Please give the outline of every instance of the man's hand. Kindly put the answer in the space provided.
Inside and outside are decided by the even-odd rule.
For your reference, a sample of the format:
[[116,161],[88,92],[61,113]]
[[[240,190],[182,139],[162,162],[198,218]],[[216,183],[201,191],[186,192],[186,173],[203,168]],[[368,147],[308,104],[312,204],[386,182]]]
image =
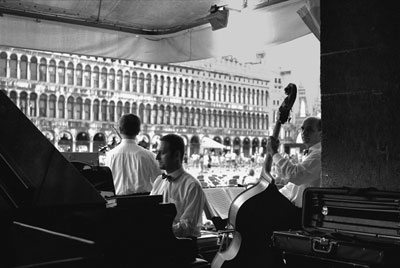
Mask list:
[[278,139],[276,139],[272,136],[271,135],[268,139],[267,148],[267,153],[268,153],[272,156],[276,153],[278,152],[278,148],[280,143]]

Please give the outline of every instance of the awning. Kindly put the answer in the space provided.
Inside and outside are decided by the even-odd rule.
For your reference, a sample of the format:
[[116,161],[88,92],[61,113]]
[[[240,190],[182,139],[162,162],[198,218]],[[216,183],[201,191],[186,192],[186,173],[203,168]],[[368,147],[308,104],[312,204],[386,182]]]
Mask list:
[[211,148],[218,149],[224,149],[227,147],[222,144],[212,139],[207,137],[203,137],[202,141],[201,142],[201,148],[206,149],[206,148],[213,149]]
[[[149,1],[133,0],[129,1],[113,0],[65,0],[61,1],[39,0],[5,0],[0,2],[0,45],[66,53],[78,54],[155,63],[169,63],[191,61],[221,56],[234,55],[238,57],[255,57],[255,53],[268,46],[281,44],[303,36],[312,32],[297,12],[308,2],[304,0],[288,0],[260,1],[252,7],[243,8],[236,4],[244,1],[198,0],[177,1],[173,0],[155,0]],[[228,23],[226,28],[213,31],[209,23],[202,24],[209,13],[209,7],[213,4],[224,6],[229,10]],[[176,32],[172,29],[185,29]],[[255,3],[250,0],[247,3]]]

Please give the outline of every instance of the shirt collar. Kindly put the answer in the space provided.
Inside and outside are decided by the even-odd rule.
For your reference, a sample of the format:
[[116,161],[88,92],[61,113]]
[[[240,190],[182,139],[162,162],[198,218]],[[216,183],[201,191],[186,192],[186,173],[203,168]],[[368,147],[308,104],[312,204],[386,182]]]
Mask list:
[[172,172],[167,174],[168,175],[172,177],[172,181],[173,181],[180,177],[184,172],[184,171],[183,167],[180,168]]
[[321,142],[319,142],[315,144],[308,149],[308,154],[312,152],[311,151],[317,150],[321,150]]
[[124,139],[124,137],[121,141],[122,144],[136,144],[135,140],[133,139]]

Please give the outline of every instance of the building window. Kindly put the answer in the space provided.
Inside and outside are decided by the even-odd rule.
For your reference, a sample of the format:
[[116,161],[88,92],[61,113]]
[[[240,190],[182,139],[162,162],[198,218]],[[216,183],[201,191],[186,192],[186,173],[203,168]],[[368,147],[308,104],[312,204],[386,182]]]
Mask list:
[[[122,70],[118,70],[117,77],[117,90],[122,91],[122,86],[123,86],[122,82],[123,82],[122,78],[122,74],[123,74]],[[114,72],[113,75],[115,76]]]
[[119,118],[121,118],[123,109],[123,105],[121,101],[120,100],[117,104],[117,117],[119,121]]
[[58,102],[58,118],[65,118],[65,100],[64,96],[60,96]]
[[74,119],[74,101],[73,97],[69,97],[67,101],[67,119]]
[[11,91],[9,96],[12,102],[16,105],[17,105],[17,93],[15,91]]
[[85,99],[84,108],[84,120],[90,120],[90,114],[91,116],[90,110],[91,106],[91,102],[88,98],[86,101]]
[[74,85],[74,67],[72,63],[70,63],[72,62],[68,63],[67,72],[67,84],[70,85]]
[[178,95],[179,97],[183,97],[182,91],[183,83],[182,79],[179,79],[178,82]]
[[20,79],[27,79],[27,68],[28,64],[27,63],[27,58],[24,54],[22,57],[21,55],[20,64]]
[[152,82],[151,75],[149,74],[147,74],[146,79],[146,93],[151,94],[151,80]]
[[101,120],[103,121],[107,121],[107,101],[105,100],[104,99],[101,103]]
[[223,87],[223,101],[226,102],[227,101],[226,96],[227,92],[227,88],[225,84]]
[[[109,87],[112,91],[113,90],[115,89],[115,71],[114,69],[110,69],[109,78]],[[118,88],[116,89],[120,90],[119,83],[119,78],[117,75],[117,80]]]
[[144,93],[144,74],[142,73],[140,73],[139,78],[139,91],[140,93]]
[[211,97],[211,92],[212,94],[211,90],[212,92],[211,83],[208,83],[207,86],[207,100],[212,100]]
[[85,66],[84,77],[84,86],[86,87],[90,87],[91,85],[91,67],[88,65]]
[[7,73],[7,54],[4,52],[3,51],[0,55],[0,77],[6,77]]
[[115,122],[115,105],[114,101],[111,101],[109,104],[109,114],[110,120],[111,122]]
[[93,81],[94,85],[93,85],[95,88],[99,88],[99,69],[96,65],[96,67],[94,67],[93,77]]
[[184,89],[184,97],[187,97],[185,98],[189,97],[189,89],[190,91],[189,87],[189,83],[187,79],[185,79],[184,86],[183,91]]
[[133,72],[132,77],[132,86],[133,88],[132,87],[133,92],[137,92],[137,73],[135,72]]
[[49,63],[49,82],[52,83],[56,83],[56,64],[54,60],[51,60]]
[[65,85],[65,64],[62,60],[60,63],[59,61],[58,68],[58,83],[63,85],[64,83]]
[[40,97],[39,102],[39,117],[46,117],[47,115],[46,110],[47,112],[47,96],[44,94],[43,93]]
[[164,93],[165,96],[168,96],[170,93],[171,80],[170,77],[167,77],[166,82],[166,91]]
[[130,112],[130,103],[128,102],[126,102],[124,106],[124,114],[129,114]]
[[30,94],[29,105],[29,112],[30,116],[36,117],[37,115],[37,95],[36,93],[32,93]]
[[49,117],[51,118],[55,118],[56,116],[56,96],[54,95],[50,95],[49,102]]
[[146,117],[145,115],[145,123],[149,124],[151,121],[150,122],[151,118],[151,105],[149,104],[147,104],[145,110],[146,110],[145,113]]
[[188,97],[193,98],[194,98],[194,82],[193,79],[190,83],[190,96]]
[[74,107],[75,117],[74,117],[75,119],[82,120],[82,104],[83,106],[82,98],[78,97],[76,100]]
[[83,69],[81,64],[78,64],[76,68],[76,82],[77,86],[82,86],[83,84],[83,74],[82,76]]
[[102,89],[106,89],[107,87],[107,70],[104,66],[101,71],[101,87]]
[[165,106],[161,105],[158,113],[158,118],[157,120],[158,124],[163,124],[164,120],[164,107]]
[[158,86],[159,80],[158,82],[158,77],[156,74],[154,77],[153,93],[153,94],[157,94],[158,88],[159,84]]
[[17,55],[13,54],[12,54],[10,58],[10,77],[13,78],[18,78],[17,75]]
[[47,80],[47,63],[46,59],[42,58],[40,61],[39,72],[39,81],[46,82]]
[[32,57],[30,63],[30,80],[36,81],[37,79],[37,61],[36,57]]
[[166,106],[164,117],[165,118],[164,121],[165,124],[170,125],[171,123],[171,108],[168,104],[168,106]]
[[27,94],[26,92],[22,92],[20,95],[20,109],[26,116],[27,114],[27,106],[28,108],[27,101]]
[[211,95],[214,97],[212,97],[214,101],[217,101],[217,88],[216,84],[213,84],[212,86],[212,90],[213,94]]
[[153,106],[152,118],[151,121],[152,119],[151,123],[153,124],[157,124],[158,108],[156,104],[154,105]]
[[125,71],[124,82],[125,87],[125,91],[129,92],[130,90],[130,75],[129,71]]
[[143,103],[142,102],[139,106],[139,118],[143,118],[143,120],[145,120],[144,113],[145,108]]
[[96,100],[94,100],[93,105],[93,120],[95,121],[99,121],[99,102],[96,98]]

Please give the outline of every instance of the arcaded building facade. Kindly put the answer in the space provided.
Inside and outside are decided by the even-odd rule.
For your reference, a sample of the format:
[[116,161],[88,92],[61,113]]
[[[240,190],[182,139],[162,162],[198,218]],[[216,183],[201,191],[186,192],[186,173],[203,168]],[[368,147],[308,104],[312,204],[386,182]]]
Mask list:
[[114,129],[117,125],[118,119],[125,113],[135,113],[142,119],[142,129],[137,141],[151,150],[156,148],[158,140],[163,134],[176,133],[183,137],[187,146],[187,154],[200,153],[202,137],[209,137],[227,146],[227,150],[249,156],[255,153],[261,153],[266,144],[266,138],[273,122],[273,116],[279,107],[279,100],[271,100],[269,91],[271,87],[281,87],[279,78],[252,78],[230,73],[169,64],[165,65],[65,54],[36,51],[4,47],[0,47],[0,88],[60,151],[81,152],[95,152],[118,135]]

